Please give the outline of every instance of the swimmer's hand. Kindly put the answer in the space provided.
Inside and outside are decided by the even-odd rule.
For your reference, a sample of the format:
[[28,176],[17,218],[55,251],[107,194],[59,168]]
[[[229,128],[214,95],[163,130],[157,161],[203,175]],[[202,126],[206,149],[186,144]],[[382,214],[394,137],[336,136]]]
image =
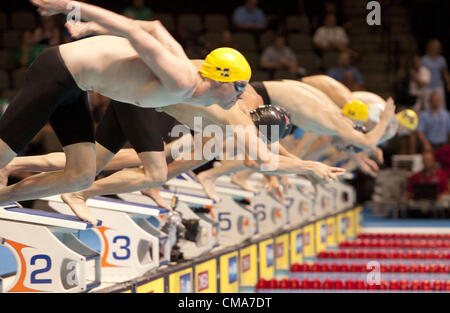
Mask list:
[[338,179],[341,175],[345,174],[346,170],[342,168],[335,167],[331,167],[325,164],[320,162],[310,161],[304,161],[307,162],[307,167],[310,172],[310,174],[316,181],[326,183],[326,182],[330,182]]
[[280,185],[277,177],[275,176],[270,176],[268,181],[266,181],[268,184],[267,188],[267,192],[268,194],[272,194],[280,203],[284,204],[284,200],[283,189],[281,185]]
[[74,22],[70,21],[65,24],[65,25],[70,34],[72,38],[76,38],[76,39],[84,37],[98,34],[95,27],[97,25],[98,27],[98,24],[91,22]]
[[393,100],[391,97],[386,101],[386,105],[384,110],[381,114],[380,119],[385,121],[389,122],[393,117],[395,113],[395,105]]
[[373,177],[377,177],[379,170],[379,168],[376,162],[366,156],[362,153],[358,154],[353,155],[353,158],[356,162],[361,170],[365,173]]
[[30,0],[30,2],[34,5],[38,7],[38,11],[41,15],[45,16],[49,16],[67,12],[67,5],[69,4],[69,0]]

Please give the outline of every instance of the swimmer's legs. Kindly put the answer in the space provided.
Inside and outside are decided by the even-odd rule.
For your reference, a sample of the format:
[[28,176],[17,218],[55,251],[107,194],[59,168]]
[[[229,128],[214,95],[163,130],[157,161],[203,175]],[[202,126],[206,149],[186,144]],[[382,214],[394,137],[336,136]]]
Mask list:
[[37,174],[29,177],[13,185],[0,189],[0,203],[4,203],[29,200],[58,194],[80,190],[86,188],[92,184],[95,178],[95,144],[84,142],[70,145],[64,147],[64,151],[67,160],[64,169],[51,172]]
[[88,212],[89,210],[86,204],[87,199],[99,195],[123,193],[152,188],[162,185],[167,180],[167,167],[164,150],[155,152],[142,152],[138,154],[144,168],[132,168],[124,169],[104,178],[97,180],[90,188],[77,192],[61,195],[63,201],[67,203],[75,213],[80,212]]

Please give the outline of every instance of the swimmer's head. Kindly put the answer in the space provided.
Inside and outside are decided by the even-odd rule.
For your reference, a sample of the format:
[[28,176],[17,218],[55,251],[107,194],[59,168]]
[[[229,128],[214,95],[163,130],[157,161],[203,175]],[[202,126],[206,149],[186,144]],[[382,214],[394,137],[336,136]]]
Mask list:
[[249,81],[251,77],[251,68],[244,56],[236,50],[231,48],[223,47],[214,50],[208,54],[203,63],[200,72],[202,76],[216,81],[225,82]]
[[264,105],[250,112],[251,117],[255,125],[260,132],[261,136],[265,138],[268,143],[277,141],[285,137],[289,134],[292,127],[292,124],[289,112],[286,110],[278,106],[268,105]]
[[353,120],[364,123],[368,121],[369,117],[369,115],[368,106],[362,102],[358,100],[352,100],[345,104],[345,105],[342,110],[342,114],[347,117],[348,117]]
[[225,109],[230,109],[240,98],[241,100],[245,89],[251,77],[251,68],[244,56],[236,50],[231,48],[224,47],[222,48],[218,48],[209,53],[205,59],[200,70],[200,74],[204,77],[212,80],[218,82],[216,96],[219,106]]
[[398,134],[403,135],[405,135],[409,133],[415,131],[418,126],[419,120],[417,114],[413,110],[409,109],[405,109],[396,114],[396,116],[399,122],[399,125]]

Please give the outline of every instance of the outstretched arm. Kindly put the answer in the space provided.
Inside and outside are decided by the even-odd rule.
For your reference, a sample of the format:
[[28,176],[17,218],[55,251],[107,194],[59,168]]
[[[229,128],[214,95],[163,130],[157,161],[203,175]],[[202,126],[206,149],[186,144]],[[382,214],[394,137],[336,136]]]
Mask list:
[[68,4],[72,4],[80,8],[81,16],[83,20],[90,21],[94,21],[115,35],[127,38],[133,47],[145,63],[156,75],[167,89],[173,93],[184,93],[190,91],[196,83],[198,71],[189,61],[187,57],[174,56],[162,43],[153,36],[147,32],[131,19],[99,7],[81,2],[65,0],[29,0],[35,5],[39,7],[39,12],[43,15],[52,15],[60,13],[69,13]]
[[[140,26],[143,30],[150,34],[159,41],[166,48],[174,55],[178,57],[187,59],[188,58],[183,48],[172,36],[162,24],[159,20],[146,21],[138,20],[133,20],[133,22]],[[98,35],[114,35],[111,31],[95,22],[79,22],[75,23],[71,22],[67,22],[66,26],[72,37],[79,38],[87,36]]]

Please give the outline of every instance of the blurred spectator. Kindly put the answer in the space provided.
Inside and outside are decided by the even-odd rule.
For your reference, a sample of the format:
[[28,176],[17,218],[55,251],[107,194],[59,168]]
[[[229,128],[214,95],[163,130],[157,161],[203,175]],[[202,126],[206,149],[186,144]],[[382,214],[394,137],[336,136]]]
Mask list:
[[282,35],[279,34],[275,36],[273,45],[269,46],[263,52],[261,56],[261,68],[268,70],[286,70],[294,74],[299,74],[299,69],[297,60],[296,56],[293,51],[290,47],[286,46],[286,38]]
[[36,43],[32,31],[25,31],[22,35],[22,39],[21,48],[15,52],[15,58],[18,65],[19,63],[19,67],[26,68],[30,65],[37,56],[44,50],[46,46],[40,43]]
[[440,164],[442,170],[446,172],[447,175],[450,179],[450,144],[446,144],[437,149],[434,154],[435,156],[436,161]]
[[431,73],[426,67],[422,65],[420,56],[416,54],[413,58],[412,66],[409,70],[409,78],[408,95],[415,98],[414,111],[419,112],[424,109],[426,100],[426,87],[430,81],[431,77]]
[[415,174],[408,179],[407,184],[407,194],[408,198],[414,198],[414,185],[419,184],[437,184],[438,199],[444,195],[448,192],[448,178],[446,173],[437,167],[434,156],[432,152],[423,152],[423,170]]
[[430,95],[430,108],[423,111],[419,114],[419,123],[417,135],[422,144],[425,151],[431,151],[447,143],[448,139],[448,135],[450,132],[450,112],[441,106],[441,94],[437,91],[436,91]]
[[218,41],[213,39],[209,41],[207,40],[204,45],[201,52],[202,57],[205,58],[207,54],[213,50],[220,47],[230,47],[235,49],[239,51],[241,50],[239,45],[233,41],[233,35],[231,31],[229,30],[224,30],[221,34],[220,38]]
[[132,4],[128,7],[123,10],[122,14],[130,18],[138,20],[149,20],[153,17],[154,13],[153,12],[150,8],[145,5],[145,1],[143,0],[132,0]]
[[324,4],[320,20],[323,21],[326,15],[329,14],[334,14],[336,17],[337,25],[342,25],[345,29],[349,29],[351,25],[346,15],[344,14],[341,1],[337,0],[326,0]]
[[338,62],[338,66],[332,68],[328,71],[327,75],[335,79],[344,84],[350,84],[347,87],[353,91],[352,87],[356,90],[360,90],[364,82],[363,77],[359,69],[352,65],[351,64],[351,55],[347,52],[341,52],[339,56]]
[[426,88],[427,88],[427,93],[428,95],[436,91],[440,93],[441,97],[441,102],[444,107],[445,105],[445,82],[447,85],[447,90],[450,91],[450,79],[447,62],[442,53],[442,46],[438,39],[433,39],[428,42],[426,54],[422,59],[422,65],[426,67],[431,73],[431,78],[429,83]]
[[262,9],[258,8],[258,0],[245,0],[245,4],[235,9],[232,16],[232,22],[234,27],[239,31],[262,31],[266,27],[267,21],[264,13]]
[[332,50],[345,51],[349,50],[348,47],[349,40],[346,32],[344,28],[337,25],[336,16],[331,13],[326,15],[324,21],[324,25],[318,28],[314,34],[313,39],[314,44],[319,50],[323,51]]
[[61,33],[54,16],[41,16],[41,23],[39,27],[34,31],[34,39],[35,43],[42,44],[48,46],[55,46],[61,44]]
[[[221,34],[221,42],[219,43],[219,47],[230,47],[234,48],[235,44],[233,42],[232,32],[229,30],[224,30]],[[238,50],[240,49],[235,48]]]
[[353,72],[351,71],[346,71],[344,76],[344,80],[343,84],[349,89],[353,92],[354,91],[360,91],[364,90],[364,89],[361,83],[357,82],[357,81]]

